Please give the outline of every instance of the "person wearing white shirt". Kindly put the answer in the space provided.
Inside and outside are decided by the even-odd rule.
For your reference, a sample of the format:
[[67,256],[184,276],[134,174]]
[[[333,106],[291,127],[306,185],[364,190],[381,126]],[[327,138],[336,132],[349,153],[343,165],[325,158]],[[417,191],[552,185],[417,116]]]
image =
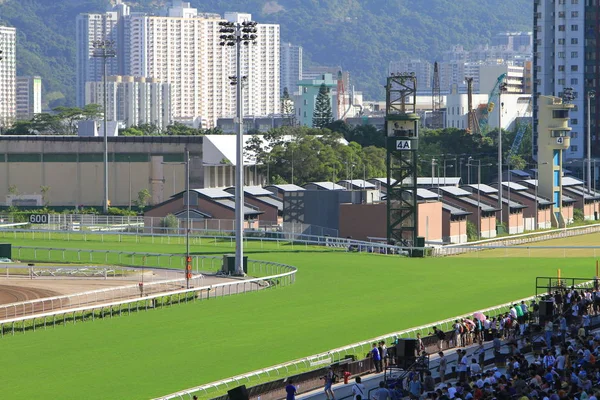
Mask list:
[[481,372],[481,366],[477,363],[476,359],[473,358],[471,361],[472,362],[470,366],[470,376],[472,377],[480,374]]
[[367,392],[365,387],[363,383],[362,385],[361,377],[360,376],[355,378],[355,383],[352,387],[352,391],[354,398],[354,400],[360,400],[366,398],[365,393]]

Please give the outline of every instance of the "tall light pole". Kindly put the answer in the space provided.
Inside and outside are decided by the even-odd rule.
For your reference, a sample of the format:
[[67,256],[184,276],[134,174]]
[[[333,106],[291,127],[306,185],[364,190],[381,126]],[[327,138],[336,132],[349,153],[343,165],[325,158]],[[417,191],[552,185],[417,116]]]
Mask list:
[[591,99],[595,98],[595,90],[589,90],[587,93],[587,164],[587,187],[588,193],[591,193],[591,182],[592,178],[591,167]]
[[102,58],[103,62],[103,113],[104,127],[103,125],[104,145],[104,188],[103,211],[106,215],[108,212],[108,204],[109,200],[108,189],[108,150],[107,127],[107,101],[108,97],[107,88],[107,76],[108,72],[107,67],[107,59],[116,57],[116,52],[114,48],[114,41],[108,40],[96,40],[92,42],[93,50],[92,56],[96,58]]
[[252,21],[236,22],[223,21],[218,23],[221,26],[220,31],[221,46],[236,46],[236,76],[231,78],[231,84],[236,86],[236,99],[237,103],[236,120],[237,133],[236,140],[236,158],[235,181],[235,225],[236,247],[235,275],[244,276],[243,254],[244,212],[244,175],[243,146],[243,113],[242,86],[247,77],[242,76],[241,67],[241,59],[242,45],[248,46],[251,43],[256,43],[257,34],[256,22]]
[[507,85],[504,81],[499,85],[499,89],[498,98],[500,107],[499,108],[499,116],[498,139],[498,177],[499,187],[498,206],[500,210],[500,224],[504,223],[503,222],[503,198],[502,175],[502,114],[504,105],[501,100],[502,94],[504,92],[507,90]]

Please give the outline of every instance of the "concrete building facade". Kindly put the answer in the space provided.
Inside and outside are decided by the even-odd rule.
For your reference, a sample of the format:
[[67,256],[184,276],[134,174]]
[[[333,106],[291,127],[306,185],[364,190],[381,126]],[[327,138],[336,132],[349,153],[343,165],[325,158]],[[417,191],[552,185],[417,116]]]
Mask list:
[[2,53],[0,57],[0,132],[11,125],[14,121],[16,117],[16,28],[0,26],[0,49]]
[[540,195],[553,201],[553,227],[565,227],[568,221],[564,216],[563,209],[563,197],[562,186],[563,176],[562,172],[564,159],[566,158],[565,152],[568,152],[571,147],[571,128],[568,124],[576,105],[563,103],[561,98],[549,96],[539,96],[536,100],[537,107],[538,153],[538,167],[539,191]]
[[129,58],[125,38],[125,22],[130,13],[129,7],[120,0],[116,0],[116,5],[104,14],[95,14],[91,13],[81,14],[76,17],[76,96],[77,106],[81,107],[85,106],[85,86],[86,82],[101,81],[104,71],[104,59],[94,57],[94,41],[108,40],[113,42],[116,53],[116,57],[106,59],[108,75],[126,75],[128,71],[128,64]]
[[284,88],[287,88],[290,95],[291,96],[297,93],[299,89],[298,82],[303,79],[303,48],[288,42],[289,43],[281,43],[280,50],[280,91],[282,96],[283,94]]
[[417,92],[426,92],[431,94],[434,68],[432,64],[428,61],[420,59],[412,59],[413,60],[390,61],[388,68],[388,77],[393,73],[409,73],[414,72],[417,79]]
[[[566,88],[572,88],[574,98],[572,102],[575,107],[570,113],[571,138],[569,147],[565,148],[563,154],[566,159],[583,158],[587,119],[587,106],[586,102],[587,92],[593,89],[600,94],[600,82],[597,78],[598,61],[600,54],[598,47],[600,36],[597,27],[597,21],[600,14],[600,7],[597,2],[577,1],[561,1],[540,0],[533,2],[534,27],[533,38],[533,145],[533,156],[537,158],[538,150],[537,142],[543,120],[541,108],[544,101],[539,96],[562,96]],[[592,118],[592,126],[595,136],[594,145],[596,149],[600,142],[600,138],[597,134],[597,128],[600,124],[600,116],[593,101]]]
[[[217,14],[202,14],[185,2],[174,0],[166,15],[158,16],[129,12],[129,8],[120,2],[110,11],[104,14],[82,14],[77,17],[77,93],[78,105],[84,106],[86,82],[98,82],[102,76],[102,59],[92,58],[94,40],[107,39],[115,42],[117,57],[108,60],[108,74],[152,78],[171,85],[171,103],[173,119],[177,121],[201,121],[202,127],[214,127],[218,117],[230,117],[235,115],[235,86],[231,86],[229,77],[236,74],[235,52],[231,46],[220,46],[220,21],[241,22],[251,19],[251,14],[226,13],[224,18]],[[261,115],[278,114],[280,110],[280,35],[279,24],[258,24],[256,45],[244,46],[242,53],[242,75],[246,76],[243,102],[245,115]]]
[[17,76],[16,91],[16,114],[18,120],[30,120],[37,114],[42,113],[42,81],[40,76]]
[[[172,122],[170,84],[156,81],[158,80],[152,78],[123,76],[109,76],[107,80],[107,116],[109,121],[121,121],[128,127],[144,124],[153,124],[164,130]],[[104,104],[104,85],[102,81],[86,83],[86,89],[85,104]]]
[[329,97],[331,102],[332,114],[334,121],[337,117],[337,96],[332,92],[337,86],[337,80],[335,80],[331,74],[324,74],[318,79],[304,79],[299,82],[300,91],[299,95],[294,96],[294,107],[296,115],[296,119],[300,125],[309,126],[313,126],[313,116],[315,109],[316,101],[321,85],[324,84],[330,90]]

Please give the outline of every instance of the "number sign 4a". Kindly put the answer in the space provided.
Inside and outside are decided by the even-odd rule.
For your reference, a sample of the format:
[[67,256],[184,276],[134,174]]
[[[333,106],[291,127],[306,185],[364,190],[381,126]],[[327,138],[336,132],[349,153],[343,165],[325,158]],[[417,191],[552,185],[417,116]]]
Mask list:
[[411,150],[411,141],[409,140],[396,140],[396,150],[401,150],[399,151],[407,150]]

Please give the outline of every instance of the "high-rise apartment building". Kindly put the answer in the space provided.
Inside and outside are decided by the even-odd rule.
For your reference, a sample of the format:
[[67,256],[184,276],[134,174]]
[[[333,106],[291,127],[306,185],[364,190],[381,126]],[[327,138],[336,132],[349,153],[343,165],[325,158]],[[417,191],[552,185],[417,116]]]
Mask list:
[[18,120],[30,120],[37,114],[42,113],[42,80],[40,76],[18,76],[16,84],[16,114]]
[[[217,118],[235,116],[235,88],[228,77],[236,75],[235,48],[220,45],[220,22],[226,21],[239,22],[250,20],[251,14],[227,13],[224,18],[216,14],[201,14],[186,2],[175,0],[166,15],[160,16],[132,13],[121,3],[114,7],[119,8],[99,17],[84,15],[78,17],[78,36],[86,37],[81,32],[89,32],[88,37],[78,49],[78,95],[85,96],[85,82],[101,81],[101,59],[90,58],[92,33],[97,37],[108,31],[108,36],[117,42],[122,39],[122,46],[117,49],[117,58],[110,61],[109,74],[151,78],[170,84],[172,118],[177,121],[201,121],[205,127],[215,126]],[[244,90],[244,115],[268,115],[280,112],[280,34],[279,25],[259,24],[256,43],[242,47],[242,70]],[[124,59],[124,66],[120,64],[119,58]],[[79,83],[84,82],[82,92]]]
[[433,67],[431,63],[425,60],[419,59],[415,59],[413,60],[391,61],[388,68],[388,74],[395,73],[409,73],[414,72],[417,80],[417,91],[420,92],[430,93],[432,88],[433,72]]
[[94,42],[102,40],[109,40],[114,42],[114,48],[116,52],[116,57],[106,59],[108,75],[127,75],[129,61],[128,48],[125,38],[125,25],[129,12],[129,7],[118,0],[117,4],[109,11],[103,14],[81,14],[76,17],[76,94],[77,106],[81,107],[85,105],[85,83],[102,80],[104,72],[104,59],[93,57],[94,51]]
[[[171,124],[170,89],[170,84],[160,82],[152,78],[124,76],[109,76],[107,80],[107,117],[109,121],[122,121],[128,127],[144,124],[152,124],[164,129]],[[86,104],[103,104],[104,98],[104,81],[86,83]]]
[[12,124],[16,116],[16,28],[0,26],[0,51],[3,51],[0,55],[0,129],[1,131]]
[[302,62],[303,54],[303,50],[301,46],[294,45],[290,43],[282,43],[280,47],[280,90],[282,95],[285,87],[291,95],[296,94],[299,89],[298,82],[303,79],[303,67]]
[[[562,152],[565,158],[582,158],[584,154],[587,123],[587,91],[594,89],[600,94],[598,75],[600,64],[600,52],[597,46],[600,41],[600,35],[597,28],[597,20],[600,16],[600,7],[597,2],[590,2],[579,0],[534,0],[533,67],[533,129],[534,139],[533,153],[536,158],[538,148],[537,143],[539,120],[539,111],[538,96],[551,96],[562,97],[566,88],[571,88],[574,98],[571,102],[576,106],[569,110],[571,133],[570,147]],[[594,135],[597,126],[600,126],[600,116],[593,100],[592,105],[592,130]],[[595,134],[595,148],[599,143],[599,136]]]

